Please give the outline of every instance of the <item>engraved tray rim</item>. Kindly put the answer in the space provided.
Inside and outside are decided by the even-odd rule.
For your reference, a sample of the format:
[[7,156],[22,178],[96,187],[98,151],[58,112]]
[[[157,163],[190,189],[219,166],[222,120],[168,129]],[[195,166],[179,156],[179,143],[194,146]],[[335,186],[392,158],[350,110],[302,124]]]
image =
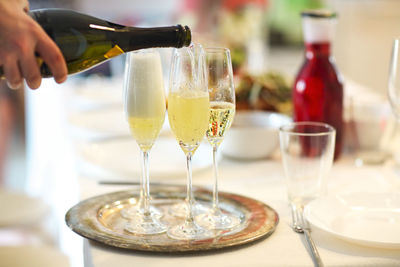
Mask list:
[[[232,247],[247,244],[263,238],[269,237],[276,229],[279,222],[279,216],[277,212],[268,205],[260,201],[242,195],[225,192],[219,192],[219,203],[228,202],[236,208],[245,209],[249,212],[250,218],[245,218],[246,226],[238,231],[231,234],[219,236],[215,238],[204,240],[194,240],[186,241],[163,238],[168,241],[165,243],[150,242],[146,240],[146,236],[136,236],[137,240],[128,239],[133,235],[126,234],[127,239],[102,225],[97,218],[100,210],[106,206],[124,199],[128,199],[135,195],[138,195],[139,188],[112,192],[91,197],[78,203],[69,209],[65,216],[65,220],[67,225],[72,231],[85,238],[113,247],[130,250],[167,253],[174,252],[183,252],[206,251]],[[153,199],[160,194],[169,194],[176,199],[184,199],[186,190],[185,186],[178,185],[158,184],[151,184],[151,195]],[[193,191],[195,199],[211,199],[213,193],[202,187],[193,187]],[[259,217],[265,220],[261,222]]]

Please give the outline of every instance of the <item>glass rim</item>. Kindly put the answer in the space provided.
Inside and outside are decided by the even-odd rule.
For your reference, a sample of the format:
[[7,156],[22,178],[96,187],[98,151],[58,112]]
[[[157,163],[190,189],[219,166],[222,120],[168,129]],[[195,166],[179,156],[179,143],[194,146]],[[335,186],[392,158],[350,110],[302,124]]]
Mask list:
[[215,53],[219,52],[230,53],[230,49],[225,47],[205,47],[204,50],[207,53]]
[[142,48],[144,49],[140,49],[128,52],[127,55],[138,54],[156,53],[160,53],[159,52],[157,48]]
[[[302,121],[304,122],[295,122],[281,126],[279,129],[279,133],[284,133],[292,135],[303,136],[322,136],[334,134],[336,133],[336,131],[334,127],[326,123],[318,122],[306,121]],[[313,133],[309,133],[301,132],[294,130],[299,126],[312,126],[321,127],[321,131]]]

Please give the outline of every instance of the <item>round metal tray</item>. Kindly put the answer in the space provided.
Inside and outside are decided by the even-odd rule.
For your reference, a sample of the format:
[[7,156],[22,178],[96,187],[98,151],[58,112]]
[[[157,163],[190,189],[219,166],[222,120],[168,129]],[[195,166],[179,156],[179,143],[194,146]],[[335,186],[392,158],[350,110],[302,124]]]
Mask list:
[[[279,221],[278,213],[269,206],[259,201],[250,198],[235,194],[220,192],[219,196],[220,206],[224,212],[234,213],[242,219],[239,226],[229,230],[215,231],[215,237],[207,240],[194,240],[184,241],[171,239],[166,234],[150,235],[136,235],[123,230],[127,220],[120,216],[120,211],[136,204],[139,196],[139,187],[135,190],[123,191],[105,194],[88,199],[79,203],[70,209],[66,215],[66,223],[76,233],[91,240],[115,247],[134,250],[161,252],[174,252],[197,251],[220,249],[249,243],[272,234]],[[172,185],[151,185],[152,205],[158,208],[165,214],[162,218],[163,222],[169,225],[179,223],[184,218],[172,216],[168,211],[169,207],[186,198],[185,187]],[[212,192],[199,188],[194,188],[194,194],[196,201],[206,204],[212,201]]]

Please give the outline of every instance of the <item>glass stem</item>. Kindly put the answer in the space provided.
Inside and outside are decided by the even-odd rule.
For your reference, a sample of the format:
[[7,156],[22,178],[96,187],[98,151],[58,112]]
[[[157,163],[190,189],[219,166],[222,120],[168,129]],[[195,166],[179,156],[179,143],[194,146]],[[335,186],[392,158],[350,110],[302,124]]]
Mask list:
[[149,203],[150,199],[149,180],[149,173],[148,160],[149,152],[147,151],[142,151],[142,184],[143,198],[142,196],[144,216],[149,216],[150,214],[150,207]]
[[213,197],[213,209],[214,211],[218,211],[219,210],[219,206],[218,187],[218,170],[217,155],[218,145],[213,145],[213,160],[214,178]]
[[192,222],[194,221],[193,208],[194,200],[192,186],[192,168],[191,164],[192,154],[191,152],[188,152],[186,156],[187,160],[187,194],[188,214],[186,220],[188,222]]

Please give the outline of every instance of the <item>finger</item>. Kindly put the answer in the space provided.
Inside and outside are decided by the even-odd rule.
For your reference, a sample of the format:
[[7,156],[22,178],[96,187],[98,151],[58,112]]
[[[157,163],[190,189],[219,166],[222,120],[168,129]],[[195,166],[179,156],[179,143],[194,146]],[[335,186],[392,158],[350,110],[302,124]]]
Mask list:
[[67,77],[68,70],[63,56],[60,50],[56,44],[46,35],[45,37],[41,38],[38,42],[36,51],[40,54],[40,56],[49,67],[57,83],[61,83],[65,81]]
[[11,88],[14,89],[18,89],[22,84],[23,80],[16,60],[8,60],[4,63],[3,67],[4,75],[7,81],[7,85]]
[[23,55],[25,56],[19,60],[20,64],[19,64],[22,74],[30,88],[35,89],[39,87],[41,83],[41,79],[42,79],[36,59],[33,53],[29,55]]

